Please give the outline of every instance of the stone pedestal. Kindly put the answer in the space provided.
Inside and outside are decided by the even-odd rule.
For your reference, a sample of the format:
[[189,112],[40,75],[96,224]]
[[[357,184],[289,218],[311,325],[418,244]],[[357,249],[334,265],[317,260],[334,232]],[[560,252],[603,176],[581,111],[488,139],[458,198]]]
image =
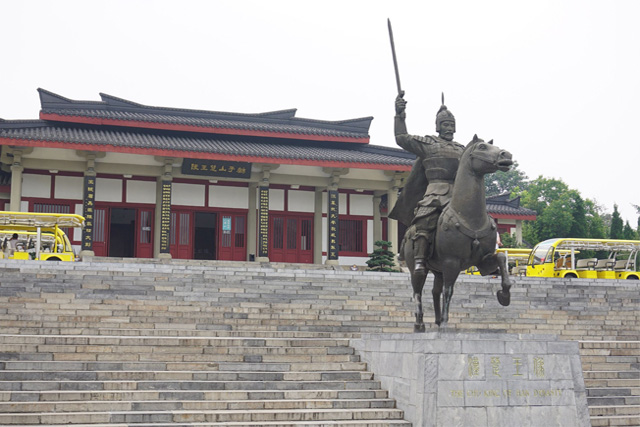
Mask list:
[[546,426],[579,427],[590,426],[583,375],[577,342],[561,341],[550,335],[521,335],[486,332],[430,332],[422,334],[365,334],[359,339],[352,340],[352,344],[378,379],[405,412],[405,419],[417,426],[472,426],[476,427],[521,426]]

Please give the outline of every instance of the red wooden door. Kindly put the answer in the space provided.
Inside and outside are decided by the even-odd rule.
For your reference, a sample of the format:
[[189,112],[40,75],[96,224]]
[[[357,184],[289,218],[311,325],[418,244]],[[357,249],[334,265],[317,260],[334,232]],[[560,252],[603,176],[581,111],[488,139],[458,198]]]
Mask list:
[[153,258],[153,227],[154,213],[153,209],[144,209],[142,208],[137,210],[137,216],[136,239],[135,256],[139,258]]
[[217,259],[222,260],[226,260],[241,261],[246,260],[246,214],[219,214],[218,234],[219,238],[217,254],[218,253]]
[[289,215],[272,215],[269,255],[270,260],[276,262],[309,263],[313,263],[313,234],[312,217]]
[[179,211],[172,211],[171,214],[170,237],[170,251],[172,258],[181,259],[192,259],[193,255],[193,247],[192,226],[193,220],[191,212]]
[[93,249],[95,256],[108,256],[108,246],[107,237],[109,234],[109,221],[108,208],[94,208],[94,220],[93,243]]

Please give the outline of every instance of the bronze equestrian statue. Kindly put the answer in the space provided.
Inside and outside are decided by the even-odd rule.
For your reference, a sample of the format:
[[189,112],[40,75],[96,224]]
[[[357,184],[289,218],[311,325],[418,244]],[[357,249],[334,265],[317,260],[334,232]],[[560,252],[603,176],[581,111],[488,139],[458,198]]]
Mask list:
[[[452,140],[455,129],[455,118],[444,104],[444,97],[436,118],[437,136],[414,136],[408,134],[405,121],[406,102],[403,97],[405,92],[400,92],[396,100],[395,132],[397,144],[418,157],[401,194],[389,217],[396,219],[408,226],[407,230],[400,248],[400,255],[405,261],[411,273],[411,281],[417,306],[415,331],[425,331],[422,306],[422,292],[428,271],[433,272],[435,277],[432,292],[434,301],[435,323],[443,327],[448,321],[449,307],[455,282],[460,272],[475,265],[483,276],[499,270],[501,276],[502,290],[498,292],[498,299],[501,305],[509,305],[511,284],[504,254],[495,253],[497,233],[495,223],[486,211],[484,175],[498,171],[507,171],[513,163],[510,153],[476,137],[465,147]],[[441,304],[441,295],[444,288],[444,297]]]

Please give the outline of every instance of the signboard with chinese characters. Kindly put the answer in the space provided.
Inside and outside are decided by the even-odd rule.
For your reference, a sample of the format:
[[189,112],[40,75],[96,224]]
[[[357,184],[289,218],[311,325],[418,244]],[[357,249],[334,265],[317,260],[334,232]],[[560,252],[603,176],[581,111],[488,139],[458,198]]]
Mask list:
[[170,239],[171,217],[171,199],[172,185],[170,180],[163,180],[161,186],[161,208],[160,231],[160,253],[166,254],[170,253]]
[[83,212],[85,219],[85,225],[82,234],[82,250],[91,251],[93,250],[93,235],[95,215],[94,207],[95,209],[95,184],[96,176],[84,176],[84,187]]
[[269,221],[269,188],[261,186],[259,190],[258,225],[258,257],[264,258],[268,257],[268,243]]
[[338,260],[339,254],[339,245],[338,241],[339,225],[339,193],[335,190],[328,190],[328,241],[327,260]]
[[251,163],[245,162],[237,162],[217,160],[184,159],[182,166],[182,173],[188,175],[198,175],[233,178],[242,178],[246,179],[250,178],[251,172]]

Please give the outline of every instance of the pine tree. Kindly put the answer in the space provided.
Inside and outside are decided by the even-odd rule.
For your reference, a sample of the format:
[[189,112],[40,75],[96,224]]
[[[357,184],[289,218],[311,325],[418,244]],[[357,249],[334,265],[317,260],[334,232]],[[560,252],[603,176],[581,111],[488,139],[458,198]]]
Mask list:
[[630,221],[626,221],[623,230],[623,238],[627,240],[636,240],[638,237],[637,233],[631,226],[629,222]]
[[391,242],[380,240],[373,244],[377,247],[373,252],[369,254],[370,258],[366,263],[369,270],[374,271],[396,272],[400,270],[395,268],[394,253],[390,250],[391,246]]
[[612,215],[610,233],[610,239],[624,239],[623,228],[623,221],[620,215],[617,204],[614,204],[614,210]]

